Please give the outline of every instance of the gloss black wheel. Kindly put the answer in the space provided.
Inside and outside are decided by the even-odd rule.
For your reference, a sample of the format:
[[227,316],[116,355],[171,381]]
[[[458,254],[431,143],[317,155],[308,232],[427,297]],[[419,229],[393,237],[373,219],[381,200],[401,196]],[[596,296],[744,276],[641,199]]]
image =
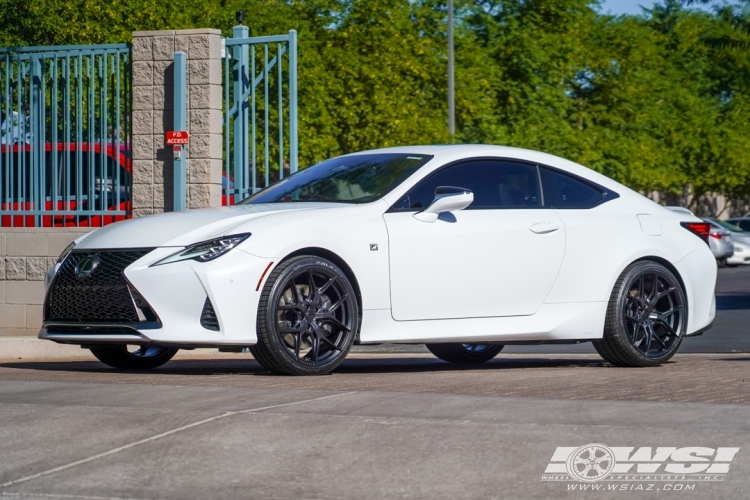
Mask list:
[[492,359],[503,349],[504,345],[493,343],[436,343],[434,344],[426,344],[426,347],[437,357],[445,361],[456,363],[482,363]]
[[337,367],[346,356],[353,342],[359,323],[358,307],[354,290],[344,273],[332,262],[318,257],[304,256],[291,259],[279,265],[272,273],[264,287],[260,302],[257,327],[258,343],[250,349],[257,361],[274,373],[294,375],[309,375],[327,373]]
[[603,338],[593,342],[594,346],[604,359],[619,366],[656,366],[665,362],[675,354],[684,337],[687,325],[687,302],[680,283],[671,271],[662,265],[654,262],[643,261],[632,264],[624,271],[617,282],[610,299]]
[[90,350],[100,361],[114,368],[136,370],[152,369],[162,365],[171,359],[178,351],[178,349],[163,346],[153,345],[114,345],[112,346],[92,347]]

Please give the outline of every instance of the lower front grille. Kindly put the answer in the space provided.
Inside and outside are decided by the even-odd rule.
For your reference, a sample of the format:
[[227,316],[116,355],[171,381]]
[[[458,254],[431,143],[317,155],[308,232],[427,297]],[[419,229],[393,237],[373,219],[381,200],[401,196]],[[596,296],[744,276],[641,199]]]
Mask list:
[[201,315],[200,323],[204,328],[215,331],[219,331],[220,329],[217,317],[211,302],[207,296]]
[[94,335],[111,336],[131,336],[138,335],[138,333],[135,329],[122,326],[104,326],[88,327],[81,325],[74,325],[70,326],[64,325],[51,325],[47,327],[47,333],[51,335],[85,335],[90,336]]
[[49,292],[45,316],[46,321],[76,322],[135,323],[141,322],[123,272],[125,268],[151,251],[153,249],[139,249],[123,251],[83,251],[73,252],[66,258],[53,281]]

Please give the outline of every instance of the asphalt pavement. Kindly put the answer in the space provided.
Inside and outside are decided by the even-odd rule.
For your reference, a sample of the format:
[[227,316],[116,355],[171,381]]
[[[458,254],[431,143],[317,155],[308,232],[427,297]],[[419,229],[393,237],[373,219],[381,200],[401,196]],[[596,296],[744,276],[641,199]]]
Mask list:
[[[682,352],[664,366],[645,370],[611,367],[594,354],[570,352],[571,346],[535,346],[524,355],[507,348],[494,361],[477,367],[455,366],[420,352],[391,353],[372,350],[353,354],[332,375],[302,378],[270,376],[248,355],[181,356],[152,372],[116,371],[88,358],[52,360],[19,360],[0,363],[0,498],[81,500],[156,499],[317,498],[321,499],[400,498],[692,498],[745,499],[750,488],[750,355],[735,351],[750,351],[743,329],[750,323],[750,269],[720,270],[717,326],[700,338],[686,340]],[[574,480],[566,473],[576,460],[588,461],[587,451],[570,451],[591,443],[613,453],[611,462],[597,462],[611,472],[597,481]],[[685,354],[694,349],[711,351],[716,354]]]

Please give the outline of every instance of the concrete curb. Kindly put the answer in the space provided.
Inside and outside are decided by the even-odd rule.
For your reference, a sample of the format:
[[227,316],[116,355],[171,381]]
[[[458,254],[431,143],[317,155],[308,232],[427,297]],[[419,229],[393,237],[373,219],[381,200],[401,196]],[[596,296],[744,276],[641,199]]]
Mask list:
[[[82,349],[76,345],[58,344],[54,342],[35,338],[18,336],[19,337],[0,337],[0,360],[23,359],[40,359],[84,357],[95,359],[87,349]],[[380,344],[369,346],[353,346],[351,352],[372,354],[373,353],[430,353],[423,345]],[[184,356],[218,354],[218,349],[196,349],[192,350],[180,350],[178,354]]]
[[[0,337],[0,360],[35,359],[66,358],[79,358],[83,357],[95,359],[93,355],[87,349],[83,349],[76,345],[72,345],[58,344],[54,342],[30,337]],[[218,353],[218,349],[196,349],[194,350],[180,350],[179,355],[205,355],[214,353]]]

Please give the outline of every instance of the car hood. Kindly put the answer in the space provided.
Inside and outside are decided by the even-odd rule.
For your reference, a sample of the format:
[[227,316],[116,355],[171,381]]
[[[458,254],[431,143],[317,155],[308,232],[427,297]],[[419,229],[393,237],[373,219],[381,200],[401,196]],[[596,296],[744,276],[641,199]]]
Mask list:
[[324,210],[349,206],[345,204],[325,203],[280,203],[274,204],[241,205],[171,212],[127,220],[109,225],[90,233],[77,244],[77,249],[145,248],[159,247],[182,247],[230,233],[232,229],[249,221],[279,213],[294,211]]

